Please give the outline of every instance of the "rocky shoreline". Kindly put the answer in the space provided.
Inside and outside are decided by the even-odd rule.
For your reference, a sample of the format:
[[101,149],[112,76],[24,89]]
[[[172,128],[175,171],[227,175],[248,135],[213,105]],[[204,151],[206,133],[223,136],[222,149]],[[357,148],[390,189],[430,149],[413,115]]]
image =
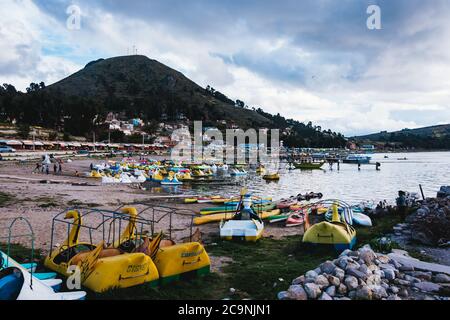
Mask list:
[[283,300],[449,300],[450,282],[450,267],[425,263],[413,258],[409,257],[406,251],[394,249],[391,254],[376,253],[367,245],[356,251],[345,250],[337,259],[323,263],[316,268],[293,280],[291,285],[287,291],[279,292],[278,299]]
[[[316,268],[293,280],[287,291],[278,292],[278,299],[283,300],[450,300],[450,266],[425,262],[410,257],[407,251],[394,249],[389,254],[377,253],[368,244],[355,251],[345,249],[336,260],[323,262]],[[435,198],[430,198],[416,203],[416,210],[406,218],[405,222],[397,225],[393,229],[394,234],[391,239],[403,245],[417,243],[444,250],[448,247],[450,239],[450,187],[443,186]]]
[[394,240],[398,242],[405,243],[414,242],[429,246],[448,247],[450,243],[450,187],[441,187],[441,189],[438,193],[438,197],[434,198],[428,198],[422,201],[419,201],[417,210],[406,218],[405,223],[401,223],[394,227]]

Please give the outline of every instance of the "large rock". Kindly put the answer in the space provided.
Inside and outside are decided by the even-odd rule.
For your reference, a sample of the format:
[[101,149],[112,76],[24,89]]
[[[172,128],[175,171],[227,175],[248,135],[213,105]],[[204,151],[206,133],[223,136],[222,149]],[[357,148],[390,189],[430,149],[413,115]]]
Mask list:
[[302,284],[305,283],[305,276],[303,275],[293,280],[292,283],[294,285]]
[[405,298],[409,296],[409,293],[407,289],[406,288],[402,288],[399,292],[398,295]]
[[396,269],[394,265],[390,264],[380,264],[378,267],[380,268],[378,269],[385,270],[387,269],[394,270]]
[[336,288],[333,284],[332,286],[328,287],[325,291],[330,297],[334,297],[336,294]]
[[358,251],[352,251],[350,252],[349,252],[348,256],[352,257],[352,258],[357,260],[357,258],[358,260],[360,256],[360,252]]
[[314,281],[312,282],[314,282],[318,275],[318,273],[316,271],[312,270],[308,271],[305,275],[305,278],[308,279],[314,279]]
[[358,279],[356,277],[352,276],[347,276],[344,281],[346,286],[349,291],[354,290],[358,287]]
[[340,268],[336,268],[334,271],[334,276],[335,276],[342,282],[344,280],[345,276],[345,272],[344,270]]
[[412,276],[405,274],[404,276],[404,280],[408,281],[412,283],[422,282],[421,281],[421,280]]
[[363,247],[360,251],[360,255],[359,257],[368,265],[374,264],[377,257],[374,251],[371,249],[367,247]]
[[282,291],[280,292],[279,292],[277,296],[278,300],[291,300],[291,298],[289,294],[290,293],[286,291]]
[[348,297],[353,300],[356,299],[356,290],[353,290],[348,292]]
[[380,300],[388,297],[388,295],[385,288],[383,286],[375,285],[368,288],[370,288],[372,292],[372,298],[376,300]]
[[340,255],[339,257],[348,256],[350,252],[351,254],[352,250],[348,249],[345,249]]
[[334,286],[339,286],[341,282],[339,278],[334,276],[329,275],[328,278],[329,283]]
[[391,286],[389,289],[389,291],[393,293],[394,294],[398,294],[400,290],[399,288],[395,286]]
[[368,269],[368,268],[366,264],[360,264],[360,268],[358,269],[359,271],[365,273],[363,274],[369,275],[373,273]]
[[420,260],[409,257],[405,257],[404,255],[394,254],[396,253],[392,253],[388,255],[391,259],[395,260],[401,264],[409,264],[413,266],[415,270],[419,270],[431,272],[436,273],[442,273],[450,275],[450,266],[449,266],[421,261]]
[[321,289],[329,286],[329,282],[326,276],[322,275],[318,275],[315,281],[315,285],[316,283]]
[[409,286],[412,284],[409,281],[400,279],[395,279],[394,282],[395,284],[403,286]]
[[291,299],[298,300],[306,300],[308,299],[307,294],[303,287],[300,285],[293,285],[289,287],[288,291],[288,295]]
[[388,300],[402,300],[398,295],[394,294],[393,295],[389,295],[387,299]]
[[437,198],[445,198],[449,196],[450,196],[450,186],[441,186],[441,187],[437,194]]
[[439,283],[450,283],[450,277],[448,275],[444,274],[438,274],[433,278],[434,282]]
[[353,259],[347,256],[343,256],[339,258],[338,259],[336,265],[342,269],[345,270],[349,262],[354,262],[354,260]]
[[306,291],[308,298],[313,299],[317,299],[319,296],[321,292],[319,286],[313,283],[308,283],[304,285],[304,290]]
[[381,277],[377,275],[373,274],[375,275],[372,275],[368,277],[367,277],[366,281],[367,285],[379,285],[381,282]]
[[372,290],[367,286],[362,286],[356,290],[356,293],[355,298],[359,300],[371,300],[372,298]]
[[424,281],[431,281],[432,277],[432,273],[431,272],[415,271],[407,271],[409,272],[405,272],[405,274]]
[[431,293],[433,292],[438,293],[441,287],[440,285],[434,283],[428,282],[418,282],[420,283],[415,283],[414,286],[415,287],[424,292]]
[[344,295],[347,294],[347,290],[348,292],[346,285],[345,285],[341,283],[337,288],[337,290],[340,295]]
[[353,268],[350,268],[346,270],[347,275],[353,276],[359,279],[363,279],[363,280],[367,278],[367,275],[364,273],[358,270]]
[[345,268],[346,272],[348,269],[354,269],[358,270],[360,268],[360,264],[357,262],[353,261],[349,261],[346,266]]
[[327,274],[332,275],[335,269],[336,269],[336,265],[334,264],[330,261],[323,262],[320,266],[322,273],[326,273]]
[[324,291],[319,299],[320,300],[333,300],[333,298],[325,292]]
[[383,270],[384,274],[384,277],[389,280],[391,281],[395,279],[395,274],[394,270],[390,269],[385,269]]
[[386,255],[382,254],[378,254],[377,257],[377,258],[380,262],[382,264],[387,264],[389,263],[391,259]]
[[414,271],[414,266],[412,264],[405,262],[403,262],[399,268],[400,271]]

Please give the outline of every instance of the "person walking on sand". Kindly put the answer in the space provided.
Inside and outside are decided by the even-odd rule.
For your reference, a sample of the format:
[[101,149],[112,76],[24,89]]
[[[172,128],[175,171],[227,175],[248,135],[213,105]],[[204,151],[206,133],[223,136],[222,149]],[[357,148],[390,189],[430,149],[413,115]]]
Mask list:
[[58,163],[59,164],[58,169],[58,174],[61,175],[62,173],[62,160],[59,160]]
[[41,164],[38,162],[37,161],[35,169],[32,171],[33,174],[37,172],[38,174],[41,170]]
[[398,194],[399,195],[397,199],[396,200],[397,207],[397,211],[400,216],[402,221],[404,221],[406,217],[407,211],[407,206],[405,192],[403,191],[399,191]]

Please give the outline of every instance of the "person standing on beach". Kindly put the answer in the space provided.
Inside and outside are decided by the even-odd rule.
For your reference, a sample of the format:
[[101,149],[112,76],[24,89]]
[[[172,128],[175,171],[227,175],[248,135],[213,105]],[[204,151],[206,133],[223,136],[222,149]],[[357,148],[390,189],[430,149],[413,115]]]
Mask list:
[[397,199],[396,200],[397,207],[397,211],[400,216],[402,221],[404,221],[406,217],[407,211],[407,206],[405,192],[401,191],[399,191],[398,194],[399,195]]
[[36,166],[32,173],[36,173],[37,172],[39,173],[41,169],[41,165],[38,161],[36,164]]
[[58,169],[58,174],[61,175],[62,173],[62,160],[59,160],[58,163],[59,164]]

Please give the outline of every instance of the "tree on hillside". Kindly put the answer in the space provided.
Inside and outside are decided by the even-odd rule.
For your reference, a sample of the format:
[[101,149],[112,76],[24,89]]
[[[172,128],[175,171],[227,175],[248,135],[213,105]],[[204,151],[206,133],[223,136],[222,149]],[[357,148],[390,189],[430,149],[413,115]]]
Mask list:
[[29,137],[30,131],[30,125],[27,123],[22,123],[24,124],[20,124],[17,129],[17,133],[20,138],[27,139]]

